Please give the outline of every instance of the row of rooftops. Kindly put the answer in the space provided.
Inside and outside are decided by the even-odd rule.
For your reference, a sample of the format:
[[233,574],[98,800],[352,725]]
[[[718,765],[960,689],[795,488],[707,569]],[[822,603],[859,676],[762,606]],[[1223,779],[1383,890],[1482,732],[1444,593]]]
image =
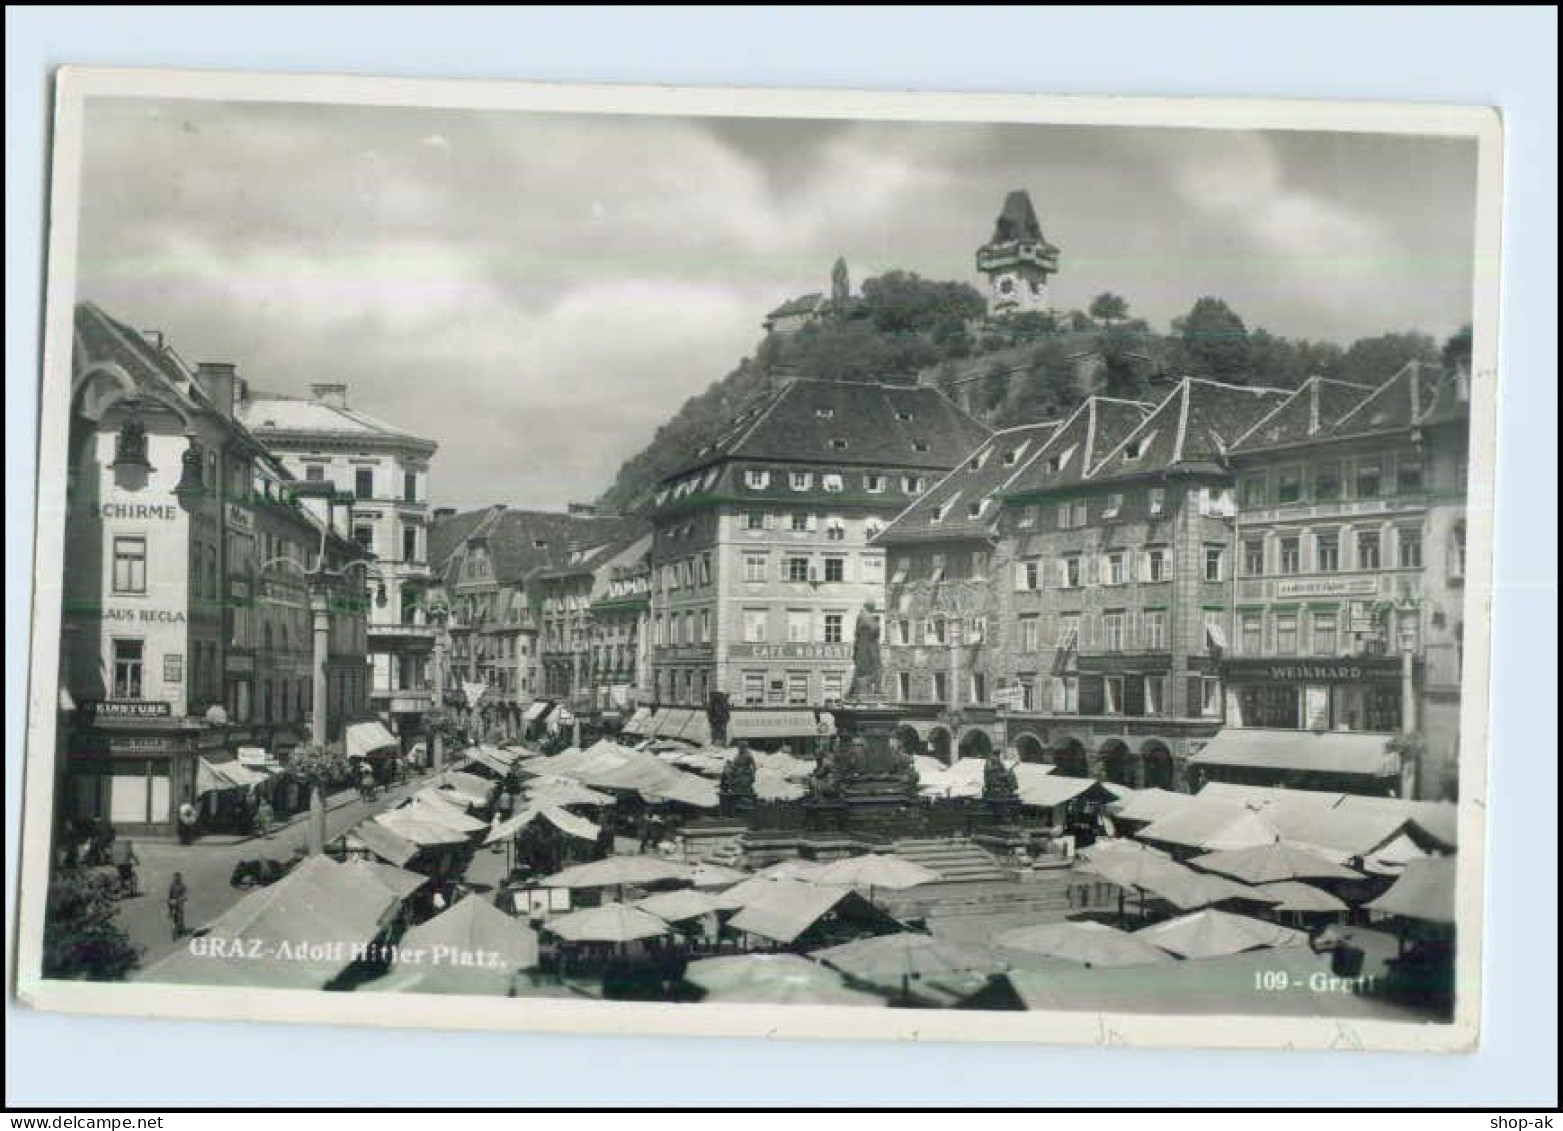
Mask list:
[[490,557],[494,582],[504,586],[591,573],[650,533],[650,525],[640,518],[520,509],[498,504],[470,512],[439,512],[429,530],[429,561],[434,576],[445,579],[460,549],[481,542]]
[[1182,474],[1228,474],[1245,460],[1296,447],[1368,439],[1469,419],[1469,393],[1464,374],[1448,378],[1414,362],[1374,388],[1313,377],[1293,391],[1223,384],[1194,378],[1183,378],[1158,405],[1091,396],[1064,420],[1011,427],[988,436],[928,492],[907,507],[879,537],[879,543],[914,540],[922,535],[946,538],[986,535],[995,517],[987,507],[969,507],[984,500],[1019,501],[1083,485]]

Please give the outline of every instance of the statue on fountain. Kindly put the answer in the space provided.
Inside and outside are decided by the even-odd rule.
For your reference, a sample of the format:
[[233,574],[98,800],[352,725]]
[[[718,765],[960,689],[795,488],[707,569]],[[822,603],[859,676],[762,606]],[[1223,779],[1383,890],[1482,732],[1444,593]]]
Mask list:
[[1014,770],[1005,764],[999,751],[995,749],[988,754],[984,768],[983,789],[982,796],[984,801],[1008,804],[1018,801],[1018,781]]
[[880,654],[880,633],[875,602],[867,601],[857,619],[853,650],[853,676],[846,698],[847,702],[880,702],[881,696],[882,668]]

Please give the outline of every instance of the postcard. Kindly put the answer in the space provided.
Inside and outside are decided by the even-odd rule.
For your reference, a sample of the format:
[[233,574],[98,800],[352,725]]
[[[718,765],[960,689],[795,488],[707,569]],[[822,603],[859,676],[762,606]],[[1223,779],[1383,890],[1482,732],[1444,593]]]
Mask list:
[[1502,134],[1497,114],[1481,107],[631,87],[64,68],[56,78],[17,992],[36,1008],[83,1013],[582,1032],[1460,1051],[1479,1043]]

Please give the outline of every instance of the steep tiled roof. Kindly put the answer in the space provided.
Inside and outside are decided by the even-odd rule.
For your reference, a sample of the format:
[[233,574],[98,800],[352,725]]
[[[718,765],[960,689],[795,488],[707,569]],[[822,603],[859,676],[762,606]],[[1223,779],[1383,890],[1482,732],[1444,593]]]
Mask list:
[[1312,438],[1335,424],[1373,391],[1371,387],[1313,376],[1309,378],[1283,402],[1258,420],[1227,447],[1229,451],[1238,452],[1296,443]]
[[1042,448],[1060,427],[1059,421],[1005,428],[980,444],[966,459],[923,496],[905,509],[876,539],[879,544],[981,537],[991,529],[999,511],[999,497],[1006,485],[1023,468],[1029,455]]
[[823,296],[819,291],[791,299],[770,312],[766,317],[771,319],[788,316],[813,313],[817,312],[825,300]]
[[703,466],[724,457],[748,460],[945,469],[957,465],[990,431],[932,387],[840,382],[798,377],[787,382],[769,398],[740,415],[711,443],[696,452],[690,466]]
[[1417,422],[1424,427],[1445,424],[1470,424],[1470,374],[1458,374],[1440,382],[1431,390],[1430,397],[1431,403]]
[[317,433],[335,435],[375,436],[433,444],[405,430],[356,409],[335,406],[322,401],[252,391],[249,397],[236,406],[236,411],[249,427],[262,437],[270,433]]
[[579,528],[548,564],[538,569],[533,576],[545,579],[573,576],[590,573],[638,542],[649,537],[652,530],[648,521],[637,518],[576,520],[590,525]]
[[1138,402],[1095,396],[1087,399],[1056,430],[1044,445],[1026,460],[1022,468],[1005,486],[1002,493],[1007,497],[1016,497],[1075,485],[1083,481],[1103,453],[1109,452],[1146,419],[1151,406]]
[[1343,415],[1329,430],[1329,436],[1336,439],[1407,428],[1420,420],[1432,405],[1438,370],[1412,361],[1368,395],[1354,408]]
[[1222,467],[1230,445],[1255,422],[1288,399],[1286,391],[1250,386],[1236,386],[1185,377],[1165,400],[1141,424],[1109,449],[1104,449],[1090,476],[1094,479],[1133,476],[1177,466]]
[[1021,240],[1027,240],[1046,243],[1028,192],[1022,189],[1008,192],[989,243],[1003,243]]
[[428,555],[431,572],[436,576],[442,576],[452,555],[482,523],[503,512],[503,507],[495,506],[473,511],[441,516],[430,525],[428,533]]

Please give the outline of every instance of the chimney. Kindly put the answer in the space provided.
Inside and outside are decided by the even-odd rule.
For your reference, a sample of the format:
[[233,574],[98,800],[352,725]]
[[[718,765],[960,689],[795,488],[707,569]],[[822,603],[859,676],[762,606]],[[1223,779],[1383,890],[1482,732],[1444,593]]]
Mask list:
[[347,385],[339,383],[317,383],[310,386],[311,394],[314,399],[331,407],[343,409],[347,408]]
[[241,381],[237,374],[235,365],[230,363],[199,362],[196,367],[195,379],[202,391],[213,403],[219,413],[225,418],[231,420],[234,415],[236,397]]
[[452,507],[438,507],[433,510],[432,515],[432,519],[436,523],[444,519],[452,517],[457,513],[456,508]]

